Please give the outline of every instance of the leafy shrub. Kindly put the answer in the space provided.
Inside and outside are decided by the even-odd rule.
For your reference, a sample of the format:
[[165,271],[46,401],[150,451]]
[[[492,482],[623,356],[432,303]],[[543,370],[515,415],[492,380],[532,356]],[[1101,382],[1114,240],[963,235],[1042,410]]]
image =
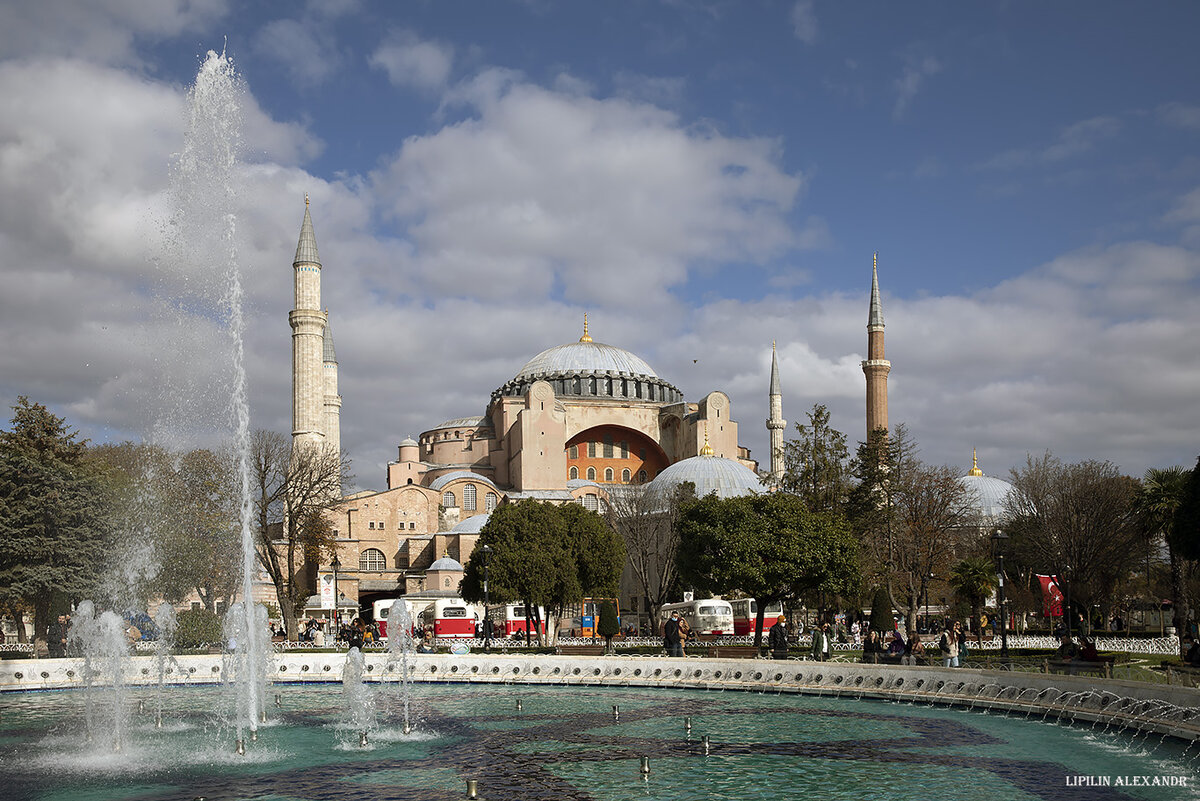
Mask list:
[[191,649],[221,642],[222,638],[222,624],[217,615],[206,609],[201,608],[186,611],[179,614],[174,644],[176,648],[185,649]]

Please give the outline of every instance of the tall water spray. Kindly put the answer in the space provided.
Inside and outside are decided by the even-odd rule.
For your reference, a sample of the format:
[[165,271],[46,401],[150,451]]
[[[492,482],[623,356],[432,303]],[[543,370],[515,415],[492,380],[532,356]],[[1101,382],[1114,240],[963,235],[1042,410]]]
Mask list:
[[387,636],[390,661],[394,663],[398,657],[401,668],[401,693],[403,708],[404,732],[409,733],[412,728],[410,716],[410,692],[411,688],[410,657],[414,651],[412,632],[412,622],[405,600],[397,599],[391,606],[387,615]]
[[250,470],[250,425],[244,357],[243,292],[237,246],[236,190],[241,138],[243,84],[226,53],[209,52],[188,95],[188,127],[175,174],[174,187],[180,213],[179,222],[185,225],[193,247],[207,253],[207,263],[221,268],[225,279],[224,313],[231,347],[232,386],[231,395],[242,564],[241,596],[246,607],[225,621],[229,640],[237,645],[233,650],[233,671],[239,696],[236,724],[240,741],[245,727],[256,732],[263,708],[261,678],[266,675],[267,637],[264,612],[253,609],[253,580],[256,562]]

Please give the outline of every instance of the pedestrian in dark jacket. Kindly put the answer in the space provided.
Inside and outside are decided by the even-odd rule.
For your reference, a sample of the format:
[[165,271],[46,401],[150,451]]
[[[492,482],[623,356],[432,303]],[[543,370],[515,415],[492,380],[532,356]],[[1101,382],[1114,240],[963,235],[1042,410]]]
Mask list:
[[680,631],[679,612],[672,612],[671,617],[664,626],[664,647],[666,648],[668,656],[683,656],[682,639]]
[[784,616],[780,615],[775,623],[770,629],[768,633],[768,645],[772,653],[772,657],[776,659],[786,659],[788,656],[788,644],[786,626],[786,620]]

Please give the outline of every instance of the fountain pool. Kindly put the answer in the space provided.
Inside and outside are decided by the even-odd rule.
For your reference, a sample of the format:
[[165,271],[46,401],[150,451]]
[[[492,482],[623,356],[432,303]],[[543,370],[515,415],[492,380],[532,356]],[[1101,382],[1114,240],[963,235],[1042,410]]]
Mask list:
[[[403,706],[393,686],[375,687],[377,715],[367,747],[361,747],[338,684],[275,687],[280,696],[244,757],[235,755],[224,693],[214,687],[173,688],[163,699],[164,728],[155,729],[154,713],[137,715],[138,703],[153,711],[159,701],[153,688],[131,688],[124,702],[132,706],[123,749],[116,754],[103,742],[87,742],[83,725],[85,694],[71,691],[0,695],[0,796],[15,801],[110,801],[117,799],[463,799],[466,779],[476,779],[484,799],[776,799],[818,790],[822,799],[856,798],[915,799],[976,797],[994,799],[1178,799],[1200,797],[1194,749],[1170,738],[1136,736],[1089,727],[916,704],[736,691],[448,684],[413,685],[413,732],[403,734]],[[1087,776],[1111,781],[1131,776],[1182,779],[1183,787],[1088,786]],[[649,757],[649,776],[640,774],[641,757]]]

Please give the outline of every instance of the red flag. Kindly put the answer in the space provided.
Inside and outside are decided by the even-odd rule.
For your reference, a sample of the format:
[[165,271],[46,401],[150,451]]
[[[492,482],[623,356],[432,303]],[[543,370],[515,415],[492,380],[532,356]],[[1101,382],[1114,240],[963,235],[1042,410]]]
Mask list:
[[1062,609],[1063,595],[1058,584],[1057,576],[1045,575],[1038,574],[1037,577],[1041,585],[1043,593],[1043,615],[1050,617],[1062,617]]

